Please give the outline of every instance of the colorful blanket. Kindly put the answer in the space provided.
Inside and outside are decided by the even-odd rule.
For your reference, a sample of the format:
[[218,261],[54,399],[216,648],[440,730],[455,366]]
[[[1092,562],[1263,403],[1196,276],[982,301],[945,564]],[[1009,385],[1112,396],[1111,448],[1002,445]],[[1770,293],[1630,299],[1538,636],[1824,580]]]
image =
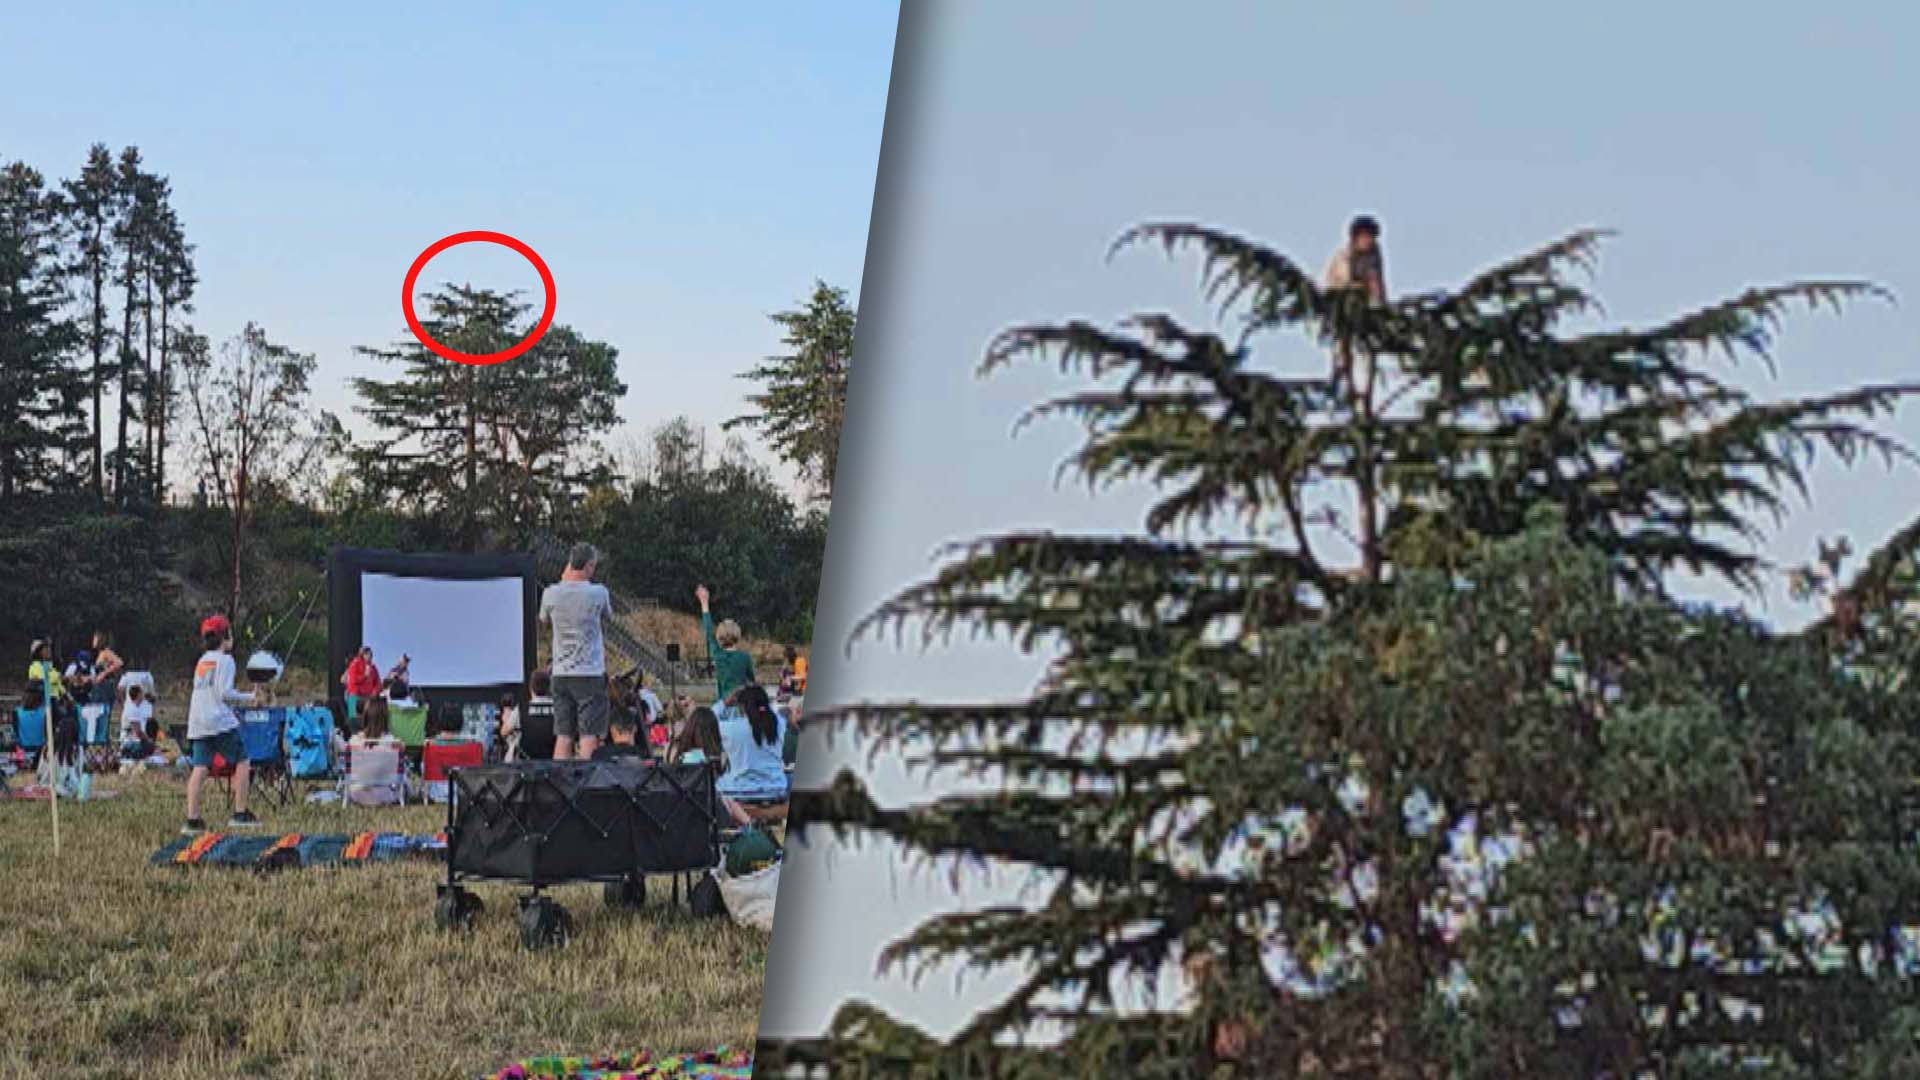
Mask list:
[[713,1051],[657,1057],[646,1052],[607,1058],[591,1058],[554,1056],[531,1059],[505,1068],[482,1080],[693,1080],[698,1077],[719,1080],[748,1080],[752,1074],[751,1052],[722,1047]]
[[365,832],[356,834],[288,834],[280,836],[207,832],[195,836],[178,838],[163,846],[150,857],[150,865],[213,865],[234,867],[275,868],[377,862],[413,856],[443,857],[447,842],[443,833],[419,834]]

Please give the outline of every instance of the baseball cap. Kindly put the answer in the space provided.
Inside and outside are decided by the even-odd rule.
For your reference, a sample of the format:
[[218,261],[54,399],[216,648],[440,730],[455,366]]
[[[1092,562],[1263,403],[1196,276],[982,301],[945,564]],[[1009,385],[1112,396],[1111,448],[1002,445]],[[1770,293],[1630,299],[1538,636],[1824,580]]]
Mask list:
[[200,634],[203,636],[216,634],[224,636],[230,631],[230,623],[224,615],[215,614],[207,617],[200,623]]

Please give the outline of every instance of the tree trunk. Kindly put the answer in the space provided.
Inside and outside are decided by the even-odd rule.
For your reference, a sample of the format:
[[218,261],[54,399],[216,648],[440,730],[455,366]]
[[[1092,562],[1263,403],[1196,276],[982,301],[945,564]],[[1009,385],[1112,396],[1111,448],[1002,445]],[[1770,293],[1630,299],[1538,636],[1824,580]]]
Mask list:
[[166,501],[166,476],[167,422],[171,404],[169,358],[169,323],[170,301],[163,293],[161,311],[159,382],[158,390],[160,405],[157,421],[156,451],[154,458],[154,483],[157,501],[164,505]]
[[154,408],[156,396],[153,360],[153,279],[151,265],[144,275],[143,322],[144,352],[143,356],[145,413],[144,420],[144,458],[147,464],[148,498],[154,502],[159,502],[155,464],[155,421]]
[[[91,279],[93,300],[91,345],[92,357],[92,424],[93,430],[92,483],[96,501],[105,502],[104,469],[104,436],[102,411],[103,383],[102,365],[105,339],[104,260],[95,258],[92,267]],[[97,248],[99,237],[96,231],[95,242]]]
[[129,375],[132,369],[130,361],[135,357],[132,334],[135,306],[135,264],[130,253],[125,282],[125,302],[118,368],[119,380],[119,408],[114,490],[116,503],[122,506],[126,505],[127,466],[129,426],[132,399]]

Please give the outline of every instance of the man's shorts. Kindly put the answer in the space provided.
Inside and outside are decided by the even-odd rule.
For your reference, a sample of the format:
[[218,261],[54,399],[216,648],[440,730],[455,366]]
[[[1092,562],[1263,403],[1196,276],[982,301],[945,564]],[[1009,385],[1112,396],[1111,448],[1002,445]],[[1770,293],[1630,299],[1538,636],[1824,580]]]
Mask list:
[[191,763],[195,768],[212,768],[216,754],[232,765],[244,759],[244,749],[238,728],[233,728],[210,737],[190,739]]
[[607,682],[604,676],[556,676],[552,679],[555,738],[606,738],[609,729],[610,707]]

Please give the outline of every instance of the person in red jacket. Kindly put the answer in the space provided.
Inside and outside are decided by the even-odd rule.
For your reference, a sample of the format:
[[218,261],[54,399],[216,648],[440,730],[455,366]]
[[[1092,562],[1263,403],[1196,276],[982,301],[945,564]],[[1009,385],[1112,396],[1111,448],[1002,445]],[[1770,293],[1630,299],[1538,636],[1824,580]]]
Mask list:
[[373,660],[373,652],[370,646],[363,645],[348,664],[341,678],[345,693],[349,726],[355,725],[362,703],[380,693],[382,684],[381,676]]

